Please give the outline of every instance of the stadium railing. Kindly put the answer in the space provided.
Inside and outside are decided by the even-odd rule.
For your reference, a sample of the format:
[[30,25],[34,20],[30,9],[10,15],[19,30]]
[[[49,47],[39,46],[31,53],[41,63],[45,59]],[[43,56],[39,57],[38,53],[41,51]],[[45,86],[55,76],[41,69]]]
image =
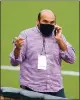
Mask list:
[[58,97],[49,95],[36,92],[26,90],[19,88],[21,89],[10,87],[1,87],[0,92],[0,100],[66,100],[67,98]]

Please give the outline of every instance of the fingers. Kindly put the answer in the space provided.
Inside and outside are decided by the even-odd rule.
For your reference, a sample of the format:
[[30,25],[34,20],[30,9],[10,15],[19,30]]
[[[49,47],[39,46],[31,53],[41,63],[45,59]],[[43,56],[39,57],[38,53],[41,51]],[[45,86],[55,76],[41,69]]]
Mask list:
[[14,44],[15,44],[17,48],[21,48],[24,43],[24,39],[19,37],[15,37],[15,39]]
[[20,41],[24,41],[24,39],[19,37],[15,37],[15,39],[17,42]]
[[60,34],[61,32],[62,34],[62,27],[60,27],[60,26],[56,24],[55,27],[55,29],[58,31],[56,32]]
[[62,30],[62,26],[61,28],[60,26],[56,24],[55,27],[57,30]]

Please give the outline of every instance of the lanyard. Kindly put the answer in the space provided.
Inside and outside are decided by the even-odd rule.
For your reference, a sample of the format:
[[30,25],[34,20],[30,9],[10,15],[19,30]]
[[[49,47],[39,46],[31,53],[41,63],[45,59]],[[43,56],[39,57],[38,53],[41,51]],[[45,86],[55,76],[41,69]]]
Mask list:
[[41,54],[46,54],[45,45],[45,38],[43,36],[43,45],[42,49]]

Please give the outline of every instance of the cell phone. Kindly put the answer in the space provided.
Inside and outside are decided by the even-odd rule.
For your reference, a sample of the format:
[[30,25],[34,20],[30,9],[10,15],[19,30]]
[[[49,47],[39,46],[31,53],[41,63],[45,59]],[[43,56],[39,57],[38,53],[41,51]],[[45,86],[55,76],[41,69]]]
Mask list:
[[54,34],[56,37],[56,27],[54,30]]

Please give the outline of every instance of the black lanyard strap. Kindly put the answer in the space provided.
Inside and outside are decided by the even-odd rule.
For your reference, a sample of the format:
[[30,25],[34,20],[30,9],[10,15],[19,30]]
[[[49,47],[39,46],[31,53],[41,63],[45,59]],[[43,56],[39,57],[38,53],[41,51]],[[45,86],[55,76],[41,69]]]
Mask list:
[[41,54],[46,54],[45,45],[45,38],[43,36],[43,45]]

